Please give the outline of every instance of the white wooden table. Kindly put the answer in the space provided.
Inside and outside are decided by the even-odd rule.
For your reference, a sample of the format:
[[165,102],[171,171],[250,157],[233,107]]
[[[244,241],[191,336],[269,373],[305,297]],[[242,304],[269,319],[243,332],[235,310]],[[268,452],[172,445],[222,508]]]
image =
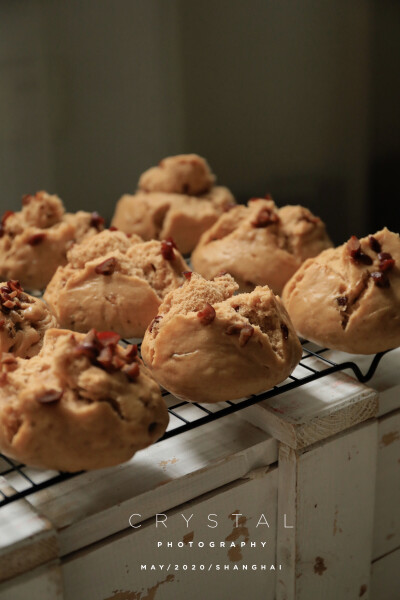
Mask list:
[[[367,387],[343,372],[331,375],[153,446],[119,467],[84,474],[0,508],[0,600],[179,600],[189,597],[195,600],[215,600],[251,598],[255,600],[345,600],[349,599],[400,600],[400,348],[385,356]],[[371,358],[353,357],[364,368]],[[330,354],[336,361],[348,360],[348,355]],[[20,485],[20,481],[2,481],[1,485]]]

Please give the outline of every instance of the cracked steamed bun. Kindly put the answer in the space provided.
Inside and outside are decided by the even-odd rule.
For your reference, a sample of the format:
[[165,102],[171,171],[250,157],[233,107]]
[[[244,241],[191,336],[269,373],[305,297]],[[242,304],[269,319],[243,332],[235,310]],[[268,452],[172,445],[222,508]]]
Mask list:
[[129,237],[123,232],[106,230],[74,247],[68,253],[68,263],[58,269],[47,288],[44,297],[59,321],[61,327],[81,332],[87,332],[92,328],[115,331],[125,338],[142,337],[149,323],[156,315],[159,307],[167,293],[182,284],[185,280],[183,275],[189,268],[176,248],[172,240],[143,242],[137,235]]
[[326,232],[324,223],[307,209],[301,206],[285,206],[279,209],[271,199],[253,199],[245,206],[237,206],[221,216],[215,224],[203,234],[192,256],[192,263],[195,271],[210,279],[222,271],[228,271],[239,284],[241,291],[249,291],[258,285],[267,285],[280,295],[285,284],[307,258],[317,255],[332,244]]
[[307,260],[287,284],[283,293],[283,300],[296,330],[300,336],[327,347],[351,353],[370,354],[384,351],[400,345],[400,236],[385,229],[359,240],[354,236],[346,243],[336,248],[328,249],[315,258]]
[[173,238],[181,252],[185,254],[191,252],[201,236],[218,218],[224,211],[229,210],[235,201],[230,191],[225,187],[215,185],[215,179],[206,160],[195,154],[173,156],[163,159],[158,166],[151,168],[140,176],[138,192],[133,195],[124,195],[117,204],[112,225],[125,232],[140,235],[144,240]]
[[157,316],[147,330],[142,345],[142,358],[156,380],[172,394],[185,400],[210,403],[235,399],[264,391],[284,380],[293,370],[300,360],[302,352],[300,343],[280,299],[267,287],[258,287],[250,294],[233,295],[238,287],[231,275],[222,275],[209,282],[196,273],[191,273],[182,287],[169,293],[160,307]]
[[165,431],[168,421],[168,412],[159,388],[137,356],[137,347],[129,346],[125,349],[118,345],[119,336],[111,332],[90,332],[87,336],[63,330],[50,329],[46,332],[43,347],[38,355],[28,360],[3,355],[0,359],[0,451],[10,457],[29,465],[70,472],[107,467],[129,460],[137,451],[155,442]]

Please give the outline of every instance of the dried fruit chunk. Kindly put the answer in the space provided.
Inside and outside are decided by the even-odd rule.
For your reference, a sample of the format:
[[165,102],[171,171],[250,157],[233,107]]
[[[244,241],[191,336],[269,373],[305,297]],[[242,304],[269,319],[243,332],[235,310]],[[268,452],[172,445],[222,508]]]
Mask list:
[[161,253],[164,259],[170,261],[174,260],[175,256],[174,249],[176,249],[177,248],[175,243],[173,239],[171,238],[167,238],[167,239],[162,241],[161,244]]
[[283,335],[283,337],[286,341],[287,340],[289,336],[289,330],[286,324],[285,323],[281,323],[280,327]]
[[371,265],[373,261],[371,257],[363,252],[361,249],[361,245],[359,239],[353,235],[347,243],[347,249],[350,256],[352,260],[356,263],[360,263],[366,265]]
[[348,301],[348,297],[346,296],[340,296],[336,298],[336,300],[337,304],[341,307],[347,307]]
[[373,236],[369,236],[368,241],[369,239],[369,244],[371,248],[374,252],[379,253],[381,252],[381,245],[379,241]]
[[205,308],[197,313],[197,317],[199,318],[201,324],[206,325],[210,324],[214,321],[216,314],[215,309],[208,303],[206,303]]
[[105,219],[102,217],[100,215],[96,210],[95,212],[91,213],[91,218],[90,225],[95,228],[99,231],[103,231],[105,223]]
[[275,224],[279,222],[279,216],[271,209],[264,207],[258,214],[256,218],[252,223],[253,226],[257,228],[263,228]]
[[377,287],[383,288],[387,288],[390,287],[390,282],[388,277],[385,272],[378,271],[376,272],[371,273],[371,278],[373,279],[374,283]]
[[113,257],[109,257],[111,258],[107,259],[98,265],[96,266],[95,271],[97,274],[101,274],[107,276],[109,276],[113,274],[115,270],[117,264],[117,260]]
[[32,246],[36,246],[43,242],[44,238],[45,240],[46,234],[44,233],[36,233],[38,234],[34,234],[27,239],[27,243]]
[[239,345],[242,347],[246,345],[252,336],[254,332],[254,328],[250,325],[232,325],[227,328],[225,333],[228,335],[234,335],[239,334]]
[[241,330],[239,334],[239,346],[244,347],[248,342],[254,333],[254,328],[250,325],[244,325],[241,329]]
[[386,271],[390,270],[394,267],[395,263],[395,260],[393,259],[391,254],[386,252],[384,252],[378,254],[378,258],[380,262],[379,267],[380,271]]
[[153,328],[162,318],[162,316],[157,315],[152,321],[149,326],[149,332],[152,332]]

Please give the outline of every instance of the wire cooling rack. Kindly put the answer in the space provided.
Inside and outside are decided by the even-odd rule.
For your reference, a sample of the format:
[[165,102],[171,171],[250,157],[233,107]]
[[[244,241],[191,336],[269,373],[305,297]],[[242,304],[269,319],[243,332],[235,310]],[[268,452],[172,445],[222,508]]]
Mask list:
[[[303,352],[301,361],[289,378],[280,384],[262,393],[238,400],[212,404],[189,403],[179,400],[167,392],[162,392],[168,408],[170,419],[168,429],[159,442],[241,410],[267,399],[278,396],[286,392],[339,371],[351,370],[356,378],[362,383],[366,382],[373,376],[382,357],[386,353],[379,353],[372,357],[368,370],[364,374],[357,364],[351,361],[335,362],[327,357],[328,349],[318,347],[308,342],[303,342]],[[66,480],[80,475],[82,473],[66,473],[36,469],[26,466],[0,454],[0,507]]]

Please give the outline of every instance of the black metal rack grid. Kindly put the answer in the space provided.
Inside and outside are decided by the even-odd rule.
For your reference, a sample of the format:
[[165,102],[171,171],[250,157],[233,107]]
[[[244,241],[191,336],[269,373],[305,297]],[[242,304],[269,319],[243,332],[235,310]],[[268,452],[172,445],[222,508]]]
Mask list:
[[[335,362],[326,356],[328,348],[317,348],[312,344],[305,341],[303,345],[303,352],[302,359],[292,375],[282,383],[262,393],[238,400],[206,405],[178,401],[166,391],[162,393],[166,400],[170,417],[170,424],[165,434],[157,443],[246,408],[260,402],[280,395],[288,391],[340,371],[351,370],[359,382],[365,383],[373,376],[382,357],[385,353],[376,354],[371,360],[368,370],[364,374],[357,364],[351,361]],[[83,473],[66,473],[33,469],[0,454],[0,507],[39,491],[82,474]],[[184,416],[182,408],[189,407],[197,409],[195,418],[188,418]]]

